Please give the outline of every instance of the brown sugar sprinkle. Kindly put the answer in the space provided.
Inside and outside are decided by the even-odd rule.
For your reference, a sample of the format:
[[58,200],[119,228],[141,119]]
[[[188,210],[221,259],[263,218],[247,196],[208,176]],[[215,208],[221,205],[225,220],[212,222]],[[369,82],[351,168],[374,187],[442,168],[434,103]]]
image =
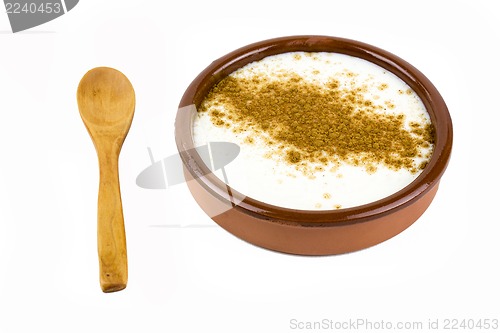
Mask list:
[[[434,141],[433,124],[412,122],[409,129],[405,128],[404,115],[395,115],[379,112],[384,108],[393,105],[376,105],[366,98],[362,89],[347,85],[343,86],[333,78],[324,86],[307,81],[295,73],[287,73],[280,76],[278,80],[256,74],[249,78],[226,77],[213,88],[199,107],[199,112],[209,112],[212,123],[218,126],[225,126],[228,122],[235,133],[249,133],[262,136],[276,148],[275,154],[280,154],[286,162],[295,165],[300,169],[305,170],[310,162],[316,165],[325,165],[329,162],[345,162],[353,165],[364,166],[367,172],[374,172],[377,164],[382,164],[392,169],[398,170],[404,168],[414,173],[423,168],[426,163],[415,164],[414,160],[421,152],[420,147],[430,148]],[[378,89],[387,89],[387,85],[382,84]]]

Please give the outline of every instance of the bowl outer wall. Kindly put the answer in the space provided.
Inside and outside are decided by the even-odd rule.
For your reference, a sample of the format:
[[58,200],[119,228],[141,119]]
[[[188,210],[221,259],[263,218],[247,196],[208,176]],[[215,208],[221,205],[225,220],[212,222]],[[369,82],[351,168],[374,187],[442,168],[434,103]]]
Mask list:
[[[418,70],[402,59],[388,52],[373,46],[353,40],[324,36],[293,36],[267,40],[249,45],[232,52],[215,61],[202,72],[198,76],[187,89],[180,103],[175,125],[177,146],[185,167],[185,173],[189,188],[200,205],[213,219],[227,230],[246,240],[264,247],[291,253],[314,254],[343,253],[372,245],[391,237],[405,229],[421,215],[431,202],[437,190],[439,181],[446,168],[450,157],[452,144],[452,123],[446,104],[433,84]],[[429,114],[436,133],[435,148],[428,165],[417,179],[403,189],[385,198],[369,204],[340,210],[320,211],[294,210],[270,205],[245,196],[231,189],[213,174],[209,173],[200,156],[197,156],[192,138],[192,115],[186,110],[196,108],[212,86],[237,69],[251,62],[259,60],[270,55],[295,51],[318,52],[336,52],[358,57],[372,62],[388,70],[402,79],[419,95]],[[296,232],[303,235],[311,233],[311,229],[335,228],[338,235],[350,238],[351,232],[340,232],[341,228],[353,227],[362,224],[368,224],[362,227],[358,226],[352,236],[371,235],[380,230],[382,237],[364,237],[368,240],[352,247],[344,246],[311,250],[316,247],[313,240],[306,246],[293,247],[287,250],[287,245],[273,246],[273,240],[259,241],[268,235],[277,234],[273,239],[290,237],[300,239],[283,233],[284,226],[299,228]],[[234,201],[238,202],[218,216],[211,215],[210,211],[220,203],[226,206]],[[267,233],[251,238],[249,234],[259,234],[252,227],[260,223]],[[326,237],[332,242],[338,244],[343,243],[333,235]],[[244,223],[246,219],[253,220],[250,224]],[[228,189],[233,198],[228,197]],[[271,230],[276,229],[281,231],[276,233]],[[310,238],[316,239],[319,235]]]

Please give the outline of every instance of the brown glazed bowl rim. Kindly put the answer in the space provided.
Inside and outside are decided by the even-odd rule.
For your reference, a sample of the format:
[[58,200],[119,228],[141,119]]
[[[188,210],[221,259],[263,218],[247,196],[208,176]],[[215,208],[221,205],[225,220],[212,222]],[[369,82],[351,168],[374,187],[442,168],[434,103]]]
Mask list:
[[414,203],[438,183],[447,166],[450,157],[453,137],[452,122],[446,104],[437,89],[421,72],[404,60],[393,54],[374,46],[357,41],[338,37],[308,35],[283,37],[261,41],[240,48],[216,60],[198,75],[186,90],[181,100],[175,123],[175,135],[177,147],[185,167],[204,189],[225,203],[230,204],[227,198],[228,186],[212,173],[208,169],[194,148],[192,132],[192,116],[182,108],[193,105],[197,108],[212,86],[237,69],[267,56],[294,51],[317,52],[330,52],[341,53],[365,59],[386,69],[405,81],[420,97],[428,112],[435,130],[435,145],[433,154],[428,164],[419,176],[411,183],[399,191],[387,197],[367,204],[349,208],[334,210],[299,210],[280,207],[256,200],[232,189],[233,197],[243,198],[241,202],[232,208],[249,215],[277,223],[309,227],[326,227],[361,223],[390,214]]

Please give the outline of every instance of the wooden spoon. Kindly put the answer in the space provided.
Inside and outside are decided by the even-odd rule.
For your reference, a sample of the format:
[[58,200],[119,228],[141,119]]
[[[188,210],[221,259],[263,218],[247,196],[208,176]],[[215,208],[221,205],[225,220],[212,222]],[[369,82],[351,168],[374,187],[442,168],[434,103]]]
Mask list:
[[122,290],[126,287],[128,277],[126,241],[118,172],[118,159],[122,145],[131,125],[135,108],[135,95],[133,87],[125,75],[115,69],[103,67],[91,69],[84,76],[78,85],[77,98],[80,115],[93,141],[98,157],[100,172],[100,177],[98,201],[98,251],[100,266],[100,281],[102,292],[110,292]]

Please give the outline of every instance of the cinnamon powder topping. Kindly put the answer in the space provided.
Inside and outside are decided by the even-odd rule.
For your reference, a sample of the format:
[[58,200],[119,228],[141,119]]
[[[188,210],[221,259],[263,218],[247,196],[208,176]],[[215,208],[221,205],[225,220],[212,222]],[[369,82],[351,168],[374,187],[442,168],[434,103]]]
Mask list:
[[[395,108],[391,101],[376,104],[365,97],[366,88],[342,84],[334,78],[322,85],[290,72],[285,72],[272,77],[257,74],[247,77],[238,77],[228,76],[214,86],[199,107],[199,112],[209,112],[213,125],[228,127],[235,133],[248,135],[246,142],[253,142],[253,137],[262,137],[269,146],[274,147],[274,154],[281,156],[282,160],[295,165],[304,171],[311,170],[311,165],[324,165],[343,162],[353,165],[365,167],[367,172],[375,172],[377,164],[382,164],[394,170],[407,169],[414,174],[425,167],[426,162],[416,165],[414,158],[422,157],[421,148],[426,148],[428,152],[426,158],[430,158],[434,141],[434,128],[430,122],[412,122],[407,126],[404,114],[384,113],[383,109]],[[383,90],[390,88],[385,83],[378,87]]]

